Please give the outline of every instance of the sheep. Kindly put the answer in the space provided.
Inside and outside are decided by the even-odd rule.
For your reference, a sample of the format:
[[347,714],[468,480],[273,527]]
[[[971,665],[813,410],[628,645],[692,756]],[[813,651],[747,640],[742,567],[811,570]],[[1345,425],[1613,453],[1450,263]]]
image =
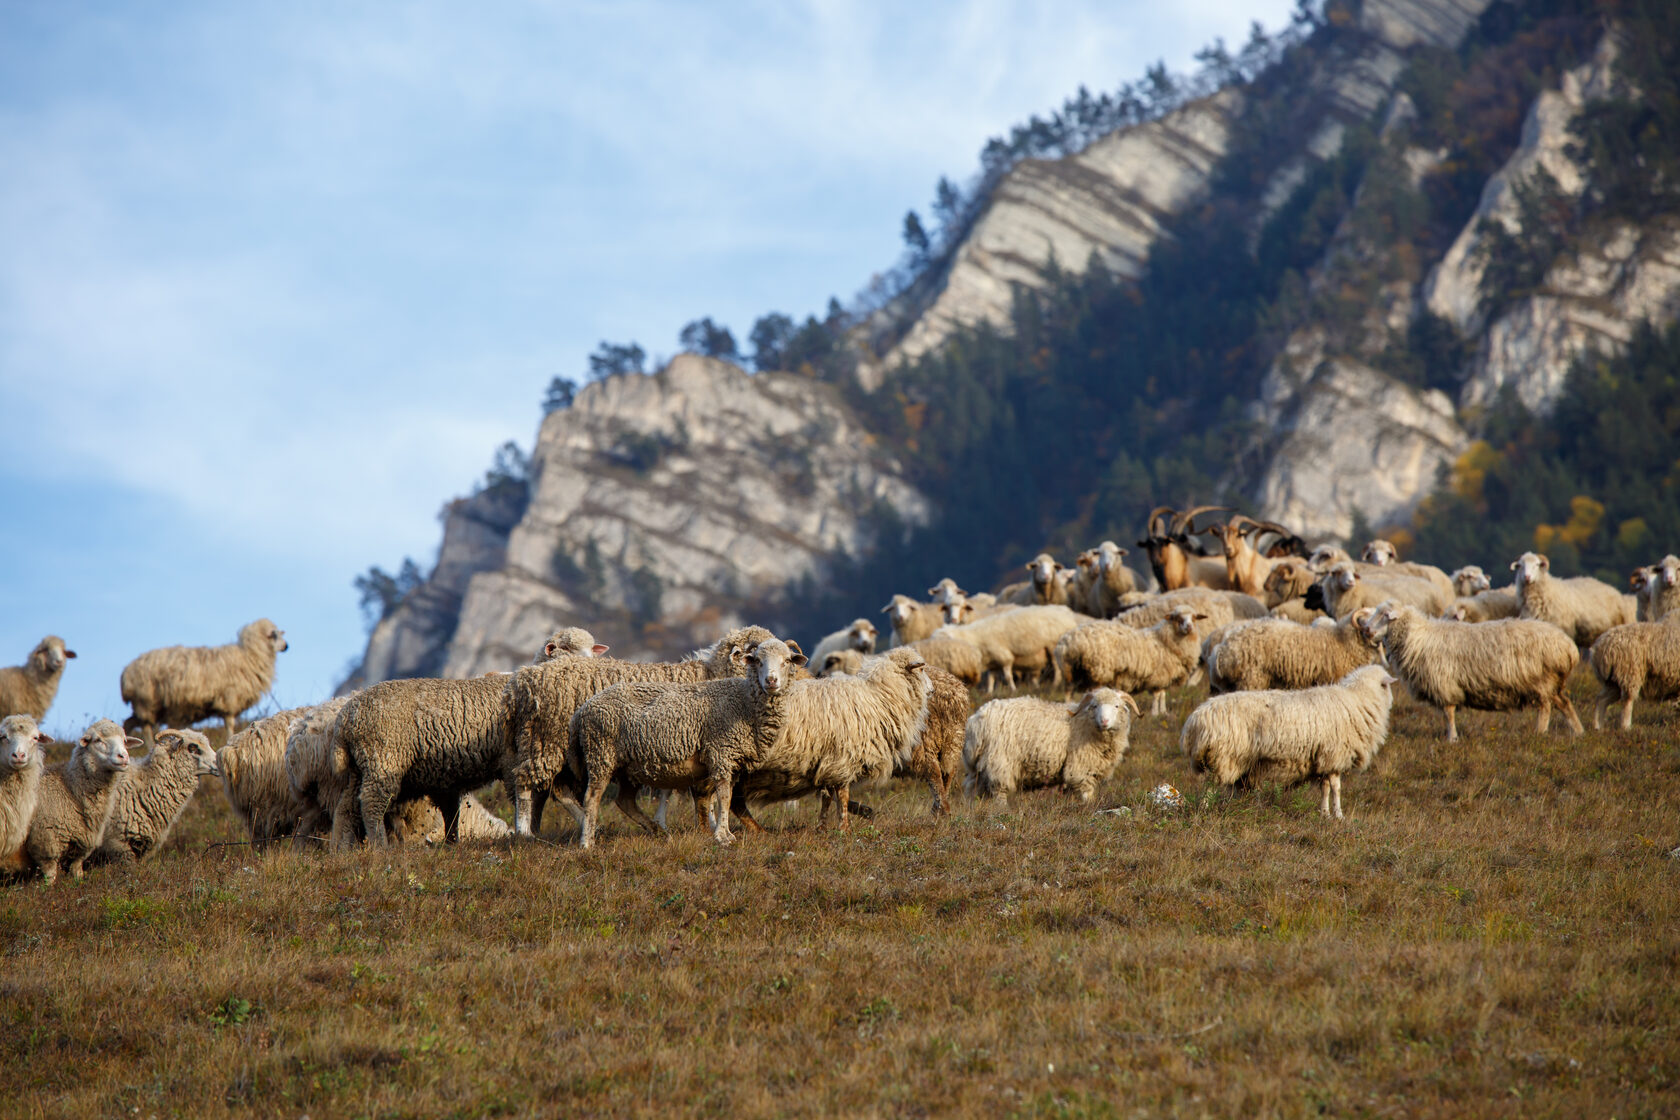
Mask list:
[[937,606],[944,606],[968,597],[968,593],[961,589],[954,580],[946,576],[927,591],[932,603]]
[[877,628],[865,618],[857,618],[846,628],[827,635],[816,645],[816,652],[810,656],[810,664],[821,666],[829,653],[841,649],[852,649],[867,654],[874,653],[878,633]]
[[169,833],[198,788],[201,776],[220,776],[216,755],[205,735],[192,730],[169,729],[159,733],[148,755],[132,768],[131,776],[118,789],[102,842],[91,860],[95,863],[145,859],[163,847]]
[[964,789],[972,797],[995,800],[1004,807],[1012,793],[1057,786],[1065,793],[1089,804],[1099,783],[1109,780],[1128,748],[1132,717],[1141,715],[1135,701],[1127,694],[1107,687],[1087,691],[1078,702],[1059,703],[1031,698],[996,699],[981,706],[966,722],[963,750]]
[[[994,596],[996,606],[1004,607],[1037,605],[1038,601],[1033,582],[1029,579],[1008,584],[1001,588]],[[946,603],[948,617],[950,608],[959,604]]]
[[1105,540],[1096,548],[1099,579],[1095,592],[1097,598],[1090,603],[1093,608],[1090,612],[1098,617],[1110,617],[1120,609],[1119,604],[1122,597],[1137,591],[1136,579],[1131,570],[1122,561],[1130,552],[1111,540]]
[[1600,684],[1600,691],[1595,703],[1593,726],[1599,730],[1608,704],[1613,701],[1623,704],[1620,725],[1623,730],[1631,729],[1634,702],[1643,696],[1646,700],[1660,700],[1680,696],[1680,614],[1670,614],[1663,621],[1630,623],[1610,628],[1591,647],[1589,657],[1591,667]]
[[1468,565],[1459,568],[1450,574],[1449,578],[1453,586],[1455,596],[1459,598],[1468,598],[1492,588],[1491,580],[1480,566]]
[[1661,621],[1680,609],[1680,557],[1670,554],[1651,570],[1647,582],[1649,589],[1647,610],[1651,621]]
[[74,879],[82,879],[85,860],[99,849],[121,787],[129,769],[129,749],[142,744],[109,719],[101,719],[92,724],[75,745],[67,762],[44,771],[40,782],[37,803],[23,848],[28,865],[38,869],[47,884],[55,882],[62,868],[67,868]]
[[1279,559],[1267,575],[1262,587],[1263,594],[1258,596],[1268,609],[1273,610],[1286,603],[1304,599],[1308,591],[1317,580],[1318,575],[1305,560],[1294,557]]
[[[443,844],[448,838],[448,823],[435,803],[429,797],[419,797],[402,802],[393,808],[386,821],[393,838],[398,843]],[[493,840],[507,837],[512,831],[510,826],[483,806],[474,795],[468,794],[462,798],[456,822],[456,841]]]
[[[895,776],[903,774],[922,777],[930,784],[933,815],[950,815],[950,785],[960,770],[964,727],[971,711],[967,686],[959,678],[930,662],[923,667],[934,687],[929,697],[927,723],[908,760],[895,768]],[[858,651],[846,650],[830,654],[818,675],[822,678],[860,675],[866,659]],[[952,641],[949,645],[965,649],[972,648]],[[916,649],[932,643],[921,643]]]
[[1147,628],[1160,622],[1179,606],[1191,606],[1198,613],[1206,615],[1208,620],[1204,629],[1211,629],[1234,621],[1267,617],[1267,610],[1259,601],[1243,593],[1192,587],[1160,594],[1139,605],[1122,611],[1113,621],[1136,628]]
[[1387,604],[1364,619],[1365,633],[1382,644],[1387,664],[1406,684],[1415,698],[1442,709],[1446,719],[1448,743],[1457,741],[1456,710],[1461,707],[1483,710],[1515,710],[1533,705],[1539,708],[1537,731],[1547,732],[1553,707],[1565,714],[1575,735],[1583,732],[1581,721],[1564,687],[1580,656],[1572,641],[1555,627],[1535,620],[1507,619],[1473,624],[1429,618],[1412,606]]
[[1474,623],[1519,616],[1520,607],[1515,590],[1511,588],[1488,588],[1469,596],[1455,599],[1440,616],[1445,619]]
[[937,668],[951,675],[967,685],[978,685],[983,672],[983,662],[979,650],[971,644],[950,638],[931,637],[912,643],[907,647],[917,652],[930,668]]
[[1307,560],[1308,565],[1316,572],[1322,574],[1338,563],[1351,563],[1351,557],[1344,549],[1333,545],[1325,544],[1317,547],[1309,556]]
[[27,869],[27,861],[23,849],[37,805],[44,766],[43,745],[52,740],[40,730],[34,717],[24,714],[12,714],[0,720],[0,749],[5,752],[0,761],[0,871],[16,872]]
[[297,831],[310,817],[310,807],[292,791],[285,764],[286,744],[291,723],[311,710],[307,708],[292,708],[256,720],[229,739],[216,755],[225,797],[254,843],[260,844]]
[[1033,591],[1033,603],[1040,605],[1068,605],[1066,584],[1057,578],[1064,571],[1064,567],[1046,552],[1042,552],[1024,566],[1029,574]]
[[[1083,619],[1068,607],[1061,605],[1040,605],[1019,608],[965,625],[942,626],[933,636],[953,639],[970,645],[980,652],[983,669],[992,671],[1001,676],[1009,687],[1014,688],[1016,666],[1036,675],[1050,660],[1053,649],[1061,636],[1079,625]],[[995,679],[988,684],[988,692],[995,684]]]
[[826,827],[830,800],[836,805],[839,829],[850,830],[850,785],[891,774],[896,761],[908,765],[926,733],[933,684],[915,650],[900,648],[863,667],[859,675],[795,682],[787,688],[781,729],[769,747],[734,769],[728,806],[748,830],[760,830],[748,807],[754,803],[789,800],[820,791],[819,830]]
[[[617,805],[624,814],[651,833],[659,827],[635,805],[634,792],[639,786],[692,791],[698,814],[701,798],[715,796],[727,810],[735,771],[766,752],[781,730],[793,668],[806,663],[806,657],[771,637],[748,648],[730,651],[747,678],[728,677],[694,682],[622,682],[602,689],[580,706],[572,718],[567,762],[584,785],[581,847],[591,848],[597,831],[600,802],[610,782],[618,785]],[[719,811],[713,836],[721,844],[734,843],[726,811]]]
[[1441,615],[1452,601],[1451,593],[1420,577],[1403,575],[1387,576],[1367,576],[1350,563],[1340,561],[1322,575],[1318,583],[1328,615],[1340,619],[1365,606],[1374,606],[1391,601],[1412,605],[1432,616]]
[[1207,772],[1222,785],[1258,785],[1269,780],[1295,784],[1317,779],[1323,786],[1321,814],[1342,820],[1341,777],[1353,769],[1366,769],[1388,737],[1395,678],[1379,665],[1358,667],[1335,683],[1299,690],[1266,690],[1233,693],[1211,697],[1191,713],[1181,730],[1181,746],[1197,772]]
[[892,644],[896,646],[907,645],[931,636],[943,622],[943,603],[920,603],[902,594],[895,594],[882,612],[892,617]]
[[[626,681],[693,682],[741,675],[742,660],[738,655],[774,635],[762,627],[750,626],[730,631],[723,638],[684,661],[672,663],[640,663],[608,658],[562,659],[519,669],[505,684],[501,701],[511,746],[509,769],[515,810],[515,832],[523,837],[540,829],[542,810],[551,788],[565,788],[571,797],[566,807],[577,816],[583,811],[574,801],[582,790],[566,777],[565,770],[570,741],[570,720],[577,709],[595,693],[610,685]],[[802,654],[796,642],[788,641],[789,648]]]
[[1197,669],[1201,645],[1195,625],[1209,617],[1188,606],[1178,606],[1153,627],[1140,630],[1117,622],[1090,622],[1062,636],[1054,651],[1059,678],[1074,687],[1090,685],[1108,687],[1135,695],[1147,692],[1154,694],[1150,715],[1164,715],[1167,689],[1183,685]]
[[1379,650],[1361,627],[1375,609],[1366,607],[1327,627],[1305,626],[1284,620],[1268,619],[1241,625],[1210,651],[1206,661],[1210,691],[1215,694],[1233,691],[1296,690],[1331,684],[1377,659]]
[[1088,549],[1077,555],[1072,572],[1072,581],[1068,590],[1070,604],[1079,610],[1097,617],[1102,617],[1102,596],[1099,591],[1099,557],[1097,549]]
[[1532,552],[1524,552],[1510,567],[1516,574],[1515,586],[1521,608],[1518,618],[1545,621],[1563,630],[1582,649],[1587,649],[1607,630],[1614,626],[1636,621],[1636,609],[1631,596],[1625,596],[1609,585],[1589,576],[1558,580],[1550,576],[1548,557]]
[[37,644],[21,666],[0,668],[0,718],[16,714],[28,715],[38,721],[44,718],[56,695],[67,660],[77,658],[77,653],[66,648],[64,640],[56,635],[48,635]]
[[609,652],[610,646],[597,643],[589,631],[580,627],[566,627],[556,631],[533,658],[532,665],[567,656],[601,656]]
[[171,647],[145,652],[126,665],[121,674],[121,696],[134,712],[122,725],[131,733],[139,729],[147,741],[153,740],[159,723],[180,727],[189,726],[212,716],[220,716],[231,740],[237,717],[255,704],[273,687],[276,654],[289,648],[282,631],[266,618],[244,625],[235,644],[213,647]]
[[1367,543],[1362,556],[1364,562],[1382,570],[1383,575],[1405,575],[1426,580],[1448,599],[1458,596],[1454,580],[1441,569],[1432,565],[1399,561],[1397,549],[1391,542],[1381,539],[1375,539]]
[[1635,621],[1640,622],[1652,621],[1650,614],[1653,588],[1651,578],[1652,570],[1651,566],[1640,566],[1632,570],[1628,577],[1628,585],[1636,605]]

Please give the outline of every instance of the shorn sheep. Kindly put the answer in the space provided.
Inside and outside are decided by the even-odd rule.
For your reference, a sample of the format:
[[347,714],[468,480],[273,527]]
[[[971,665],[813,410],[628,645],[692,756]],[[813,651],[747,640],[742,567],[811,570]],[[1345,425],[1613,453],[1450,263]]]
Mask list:
[[[1054,648],[1061,636],[1088,620],[1062,604],[1022,607],[965,625],[941,627],[933,636],[952,639],[970,645],[979,652],[983,670],[994,672],[1013,689],[1018,668],[1034,676],[1050,662]],[[989,692],[995,680],[988,684]]]
[[1132,694],[1153,693],[1151,715],[1165,715],[1167,689],[1184,685],[1197,670],[1201,647],[1195,624],[1208,618],[1190,606],[1178,606],[1153,627],[1139,630],[1117,622],[1093,621],[1062,636],[1054,651],[1058,677],[1073,688],[1103,686]]
[[[669,663],[641,663],[608,658],[570,658],[522,668],[506,681],[501,700],[512,745],[512,796],[515,806],[515,832],[528,836],[540,828],[542,809],[551,790],[565,790],[571,799],[566,807],[581,817],[581,807],[575,800],[583,790],[565,778],[572,716],[583,703],[607,686],[628,681],[693,682],[741,675],[741,653],[774,635],[762,627],[750,626],[732,631],[684,661]],[[802,653],[794,641],[788,647]]]
[[1224,640],[1208,651],[1207,664],[1210,691],[1215,694],[1233,691],[1295,690],[1326,685],[1339,681],[1356,669],[1377,661],[1379,650],[1362,626],[1376,609],[1368,607],[1354,612],[1330,627],[1306,626],[1280,619],[1259,620],[1236,627]]
[[781,730],[769,747],[733,773],[730,806],[746,830],[758,831],[760,827],[750,812],[750,804],[789,800],[820,792],[819,828],[826,827],[829,802],[837,804],[839,828],[850,829],[850,785],[890,775],[897,760],[908,762],[925,730],[932,684],[922,660],[913,649],[901,648],[863,666],[861,674],[795,682],[787,689]]
[[47,770],[42,776],[37,803],[24,848],[28,864],[39,870],[46,882],[53,883],[64,868],[75,878],[81,879],[85,860],[100,847],[121,784],[129,769],[129,748],[142,745],[111,720],[101,718],[88,728],[65,763]]
[[1181,730],[1181,746],[1197,772],[1206,772],[1225,786],[1280,782],[1293,785],[1317,779],[1323,785],[1322,815],[1342,820],[1341,787],[1343,774],[1367,767],[1388,737],[1395,679],[1381,666],[1365,666],[1353,671],[1336,683],[1305,689],[1240,692],[1211,697],[1192,712]]
[[842,649],[856,650],[864,654],[872,654],[875,650],[878,633],[877,628],[867,619],[857,618],[846,628],[827,635],[817,644],[815,652],[810,655],[810,664],[821,667],[829,653]]
[[1600,684],[1593,717],[1594,729],[1600,728],[1607,705],[1614,701],[1623,705],[1619,724],[1623,730],[1631,728],[1634,702],[1639,699],[1660,700],[1680,696],[1680,614],[1668,614],[1662,621],[1628,623],[1608,629],[1591,647],[1589,657],[1592,669]]
[[51,741],[39,728],[34,717],[15,713],[0,721],[0,791],[0,872],[16,872],[26,869],[27,861],[23,848],[37,804],[44,767],[44,744]]
[[1584,728],[1564,688],[1580,657],[1572,640],[1549,623],[1520,619],[1506,619],[1474,624],[1428,618],[1414,607],[1389,605],[1379,608],[1364,621],[1367,634],[1382,644],[1389,668],[1405,682],[1415,698],[1442,709],[1446,719],[1448,743],[1457,741],[1456,712],[1459,707],[1500,711],[1539,707],[1538,732],[1547,732],[1553,707],[1564,713],[1576,735]]
[[[929,783],[934,815],[948,815],[950,811],[950,794],[953,781],[960,772],[964,727],[971,712],[968,690],[962,680],[930,662],[923,667],[933,686],[929,699],[926,725],[908,761],[894,768],[895,776],[920,776]],[[836,651],[827,658],[818,676],[825,678],[840,675],[857,675],[864,665],[865,657],[856,651]],[[965,649],[960,643],[950,643]]]
[[736,769],[766,752],[782,728],[786,691],[795,668],[807,659],[774,637],[731,653],[747,675],[694,682],[624,682],[604,688],[579,707],[572,719],[568,764],[584,783],[581,847],[592,847],[597,830],[600,803],[609,784],[617,783],[616,805],[626,816],[652,834],[659,828],[635,803],[635,791],[642,786],[693,792],[697,811],[703,798],[717,797],[723,808],[717,814],[714,836],[721,845],[734,842],[726,811]]
[[897,646],[907,645],[931,636],[944,622],[943,603],[920,603],[903,594],[895,594],[882,612],[890,616],[892,627],[892,643]]
[[171,647],[145,652],[125,666],[120,678],[122,700],[131,706],[133,713],[123,724],[130,733],[139,730],[148,741],[154,738],[158,725],[185,727],[211,717],[221,717],[231,738],[238,716],[256,704],[273,687],[276,654],[289,648],[282,631],[266,618],[244,625],[235,643],[216,647]]
[[1011,793],[1058,786],[1065,793],[1090,803],[1098,785],[1111,777],[1128,748],[1132,717],[1141,713],[1129,694],[1102,687],[1085,693],[1077,702],[1059,703],[1027,697],[989,701],[967,720],[963,746],[964,788],[972,796],[1006,805]]
[[56,635],[49,635],[41,640],[31,652],[22,666],[0,668],[0,718],[16,714],[28,715],[37,720],[43,720],[55,697],[68,659],[75,659],[78,654],[66,648],[64,640]]
[[170,729],[159,733],[148,755],[135,765],[116,793],[112,813],[101,844],[90,862],[99,863],[131,859],[145,859],[162,847],[174,825],[197,790],[201,776],[220,776],[217,757],[206,736],[192,730]]
[[1610,627],[1637,621],[1632,596],[1625,596],[1613,587],[1591,577],[1555,578],[1550,575],[1548,557],[1532,552],[1526,552],[1510,565],[1516,576],[1516,591],[1521,608],[1519,618],[1544,621],[1561,629],[1582,649],[1588,648]]

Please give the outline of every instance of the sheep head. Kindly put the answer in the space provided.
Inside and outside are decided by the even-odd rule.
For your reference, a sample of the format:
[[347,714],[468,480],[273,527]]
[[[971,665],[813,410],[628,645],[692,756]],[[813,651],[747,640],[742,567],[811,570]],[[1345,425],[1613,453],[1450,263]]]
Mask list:
[[22,770],[30,766],[43,744],[51,742],[51,738],[41,731],[33,718],[27,715],[11,715],[0,721],[0,749],[4,750],[6,763],[14,770]]
[[857,618],[848,629],[849,643],[852,648],[863,653],[873,653],[878,635],[877,628],[865,618]]
[[948,604],[960,601],[969,594],[959,587],[953,579],[945,577],[927,591],[931,602],[939,604]]
[[596,643],[590,632],[578,627],[568,627],[554,633],[545,644],[540,656],[540,660],[553,660],[560,657],[598,657],[609,651],[609,646]]
[[1134,716],[1142,715],[1138,706],[1129,694],[1109,688],[1100,688],[1086,692],[1070,714],[1076,719],[1082,714],[1088,714],[1094,726],[1101,732],[1109,732],[1119,725],[1123,709],[1129,707]]
[[1350,561],[1349,554],[1337,546],[1325,544],[1320,546],[1313,551],[1308,558],[1308,564],[1313,570],[1321,572],[1337,563]]
[[78,656],[75,652],[67,649],[63,639],[53,634],[41,640],[30,655],[30,664],[41,674],[55,673],[62,669],[68,660]]
[[759,689],[770,696],[776,694],[791,680],[795,669],[808,663],[807,659],[796,644],[771,638],[757,643],[742,655],[751,676],[756,682]]
[[1549,560],[1546,556],[1532,552],[1525,552],[1509,566],[1516,574],[1516,582],[1520,586],[1544,577],[1549,571]]
[[1680,583],[1680,558],[1671,553],[1660,562],[1660,578],[1664,587],[1673,587]]
[[1047,553],[1040,553],[1023,567],[1029,572],[1034,585],[1041,588],[1050,586],[1054,580],[1057,573],[1063,570],[1063,566]]
[[1353,588],[1359,581],[1361,577],[1351,563],[1343,562],[1335,565],[1324,575],[1323,579],[1327,586],[1334,587],[1345,593]]
[[270,620],[263,618],[246,625],[239,631],[239,645],[266,653],[281,653],[289,648],[283,632]]
[[1379,566],[1387,565],[1396,561],[1398,557],[1397,550],[1392,543],[1384,539],[1374,539],[1366,544],[1362,556],[1363,561]]
[[112,770],[126,770],[129,765],[129,750],[143,745],[142,740],[125,734],[120,726],[108,719],[100,719],[90,726],[79,740],[80,746],[88,751],[101,768]]
[[[183,729],[166,729],[158,734],[156,742],[157,748],[171,755],[190,755],[195,762],[197,776],[221,776],[218,757],[211,747],[207,738],[201,733]],[[301,721],[292,721],[294,726]]]
[[1453,572],[1451,578],[1456,595],[1467,597],[1491,588],[1491,581],[1480,566],[1468,565]]
[[1111,540],[1105,540],[1095,549],[1098,569],[1101,573],[1106,575],[1112,569],[1120,565],[1122,558],[1129,554],[1128,550],[1118,545]]

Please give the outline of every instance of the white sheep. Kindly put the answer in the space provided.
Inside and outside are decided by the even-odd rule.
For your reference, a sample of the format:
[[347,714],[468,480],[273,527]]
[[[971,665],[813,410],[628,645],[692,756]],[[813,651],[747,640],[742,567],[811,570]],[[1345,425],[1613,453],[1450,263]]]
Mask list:
[[225,797],[253,842],[259,844],[296,832],[309,815],[309,806],[293,792],[286,772],[285,759],[287,738],[291,723],[311,709],[295,707],[255,720],[235,735],[216,753]]
[[1432,616],[1441,615],[1452,602],[1451,588],[1444,589],[1425,579],[1407,575],[1367,575],[1350,563],[1339,562],[1321,576],[1319,583],[1327,615],[1340,619],[1363,607],[1374,606],[1391,601],[1413,606]]
[[1239,625],[1205,656],[1211,692],[1216,694],[1233,691],[1295,690],[1326,685],[1339,681],[1356,669],[1377,660],[1379,651],[1362,626],[1376,608],[1363,608],[1326,627],[1306,626],[1280,619],[1265,619]]
[[[890,616],[892,625],[892,645],[903,646],[931,636],[944,622],[943,610],[945,601],[937,603],[920,603],[903,594],[895,594],[882,612]],[[941,583],[949,583],[955,589],[953,581],[946,580]]]
[[1457,742],[1456,711],[1459,707],[1500,711],[1539,707],[1538,732],[1547,732],[1553,707],[1564,713],[1576,735],[1584,729],[1564,686],[1580,659],[1572,640],[1548,623],[1521,619],[1506,619],[1474,624],[1428,618],[1414,607],[1389,605],[1378,608],[1363,624],[1370,637],[1381,642],[1389,668],[1405,681],[1414,697],[1441,709],[1446,717],[1448,742]]
[[170,728],[159,733],[148,755],[132,768],[129,778],[118,788],[103,839],[91,862],[98,863],[146,858],[160,849],[197,789],[201,776],[220,776],[217,757],[206,736],[196,731]]
[[1366,545],[1362,558],[1364,562],[1380,569],[1382,575],[1405,575],[1425,580],[1437,589],[1443,597],[1449,600],[1458,595],[1454,579],[1441,569],[1435,566],[1413,562],[1403,562],[1399,560],[1397,550],[1391,542],[1377,538]]
[[39,870],[47,884],[55,881],[62,869],[68,869],[73,878],[82,878],[84,861],[100,847],[117,795],[129,768],[129,748],[142,745],[111,720],[101,719],[92,724],[75,745],[67,762],[46,770],[42,776],[36,806],[24,846],[27,864]]
[[1620,725],[1623,730],[1631,728],[1634,702],[1639,699],[1660,700],[1680,696],[1680,613],[1674,613],[1657,622],[1636,622],[1609,628],[1591,647],[1589,656],[1591,667],[1601,686],[1595,705],[1593,724],[1595,729],[1601,728],[1606,707],[1612,701],[1622,703]]
[[1455,596],[1461,598],[1471,597],[1482,591],[1492,589],[1491,580],[1480,566],[1468,565],[1460,568],[1451,573],[1449,578],[1453,586]]
[[1323,786],[1322,815],[1335,818],[1342,819],[1341,777],[1352,770],[1367,768],[1387,738],[1393,699],[1391,687],[1396,679],[1380,666],[1366,666],[1352,671],[1336,683],[1298,690],[1267,690],[1231,693],[1210,698],[1191,713],[1181,731],[1181,746],[1197,772],[1208,772],[1224,786],[1274,781],[1292,784],[1318,779]]
[[1611,586],[1592,577],[1554,578],[1549,573],[1549,558],[1533,552],[1526,552],[1510,565],[1516,576],[1516,590],[1521,609],[1518,617],[1548,622],[1569,634],[1579,648],[1587,649],[1610,627],[1636,621],[1636,609],[1631,596],[1626,596]]
[[[1022,607],[964,625],[942,626],[933,636],[956,640],[972,646],[980,653],[983,670],[1000,675],[1008,687],[1015,687],[1015,675],[1018,668],[1036,676],[1051,660],[1055,645],[1063,635],[1087,620],[1063,604]],[[988,692],[995,684],[995,679],[988,684]]]
[[1067,584],[1058,577],[1065,571],[1064,567],[1049,554],[1042,552],[1024,566],[1029,574],[1033,589],[1033,602],[1040,605],[1053,604],[1068,605]]
[[821,666],[829,653],[842,649],[853,649],[865,654],[872,654],[875,650],[878,633],[877,628],[866,618],[857,618],[848,627],[825,636],[816,646],[816,652],[810,656],[810,664]]
[[0,718],[16,714],[30,715],[37,720],[43,719],[56,695],[67,660],[78,657],[75,652],[66,648],[64,639],[50,634],[39,642],[21,666],[0,668]]
[[1195,625],[1208,617],[1189,606],[1178,606],[1152,628],[1137,629],[1118,622],[1096,621],[1081,626],[1062,637],[1054,650],[1058,678],[1072,688],[1107,687],[1134,695],[1153,693],[1151,715],[1165,715],[1167,690],[1184,685],[1197,670],[1201,645]]
[[972,796],[1006,805],[1011,793],[1056,786],[1087,803],[1093,799],[1097,785],[1110,778],[1128,749],[1132,717],[1141,714],[1134,700],[1126,693],[1103,687],[1085,693],[1078,702],[1059,703],[1027,697],[995,700],[982,705],[966,722],[963,751],[964,789]]
[[1649,590],[1647,612],[1651,621],[1661,621],[1676,612],[1680,612],[1680,557],[1670,553],[1651,569],[1647,582]]
[[1442,612],[1441,617],[1464,622],[1480,622],[1519,617],[1520,605],[1514,588],[1487,588],[1466,597],[1458,597]]
[[25,870],[28,864],[24,849],[31,820],[36,810],[44,767],[44,744],[51,742],[51,738],[40,730],[33,716],[15,713],[0,720],[0,788],[0,872],[15,872]]
[[161,723],[182,728],[211,717],[220,717],[231,739],[237,717],[256,704],[273,687],[276,654],[289,648],[282,631],[266,618],[244,625],[235,643],[216,647],[171,647],[144,652],[124,667],[120,678],[122,699],[134,712],[124,723],[125,731],[139,730],[149,742]]

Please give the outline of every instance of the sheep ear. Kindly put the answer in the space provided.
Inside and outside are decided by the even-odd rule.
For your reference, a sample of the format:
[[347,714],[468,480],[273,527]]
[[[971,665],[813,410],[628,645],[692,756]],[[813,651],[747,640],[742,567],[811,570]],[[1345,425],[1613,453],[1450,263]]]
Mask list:
[[591,656],[599,657],[607,653],[611,647],[603,644],[596,644],[591,647]]
[[126,736],[124,740],[124,745],[129,748],[136,748],[144,745],[143,740],[133,736]]
[[1509,566],[1510,570],[1514,571],[1517,570],[1520,564],[1520,560],[1518,561],[1513,561]]
[[1549,557],[1543,556],[1540,557],[1540,566],[1542,570],[1549,570]]
[[1194,621],[1201,621],[1208,620],[1209,616],[1205,614],[1196,614],[1192,616]]
[[808,665],[808,659],[803,653],[795,652],[789,659],[790,663],[802,667]]
[[68,659],[75,659],[77,656],[76,652],[72,650],[67,649],[63,651],[63,656]]
[[733,647],[730,651],[730,660],[737,665],[744,664],[750,655],[746,651],[739,647]]
[[57,742],[53,737],[42,731],[38,730],[35,737],[36,742],[42,744],[51,744]]
[[556,642],[549,642],[543,647],[544,657],[553,658],[558,648]]
[[931,587],[927,589],[926,594],[930,596],[937,594],[939,589],[936,587]]

